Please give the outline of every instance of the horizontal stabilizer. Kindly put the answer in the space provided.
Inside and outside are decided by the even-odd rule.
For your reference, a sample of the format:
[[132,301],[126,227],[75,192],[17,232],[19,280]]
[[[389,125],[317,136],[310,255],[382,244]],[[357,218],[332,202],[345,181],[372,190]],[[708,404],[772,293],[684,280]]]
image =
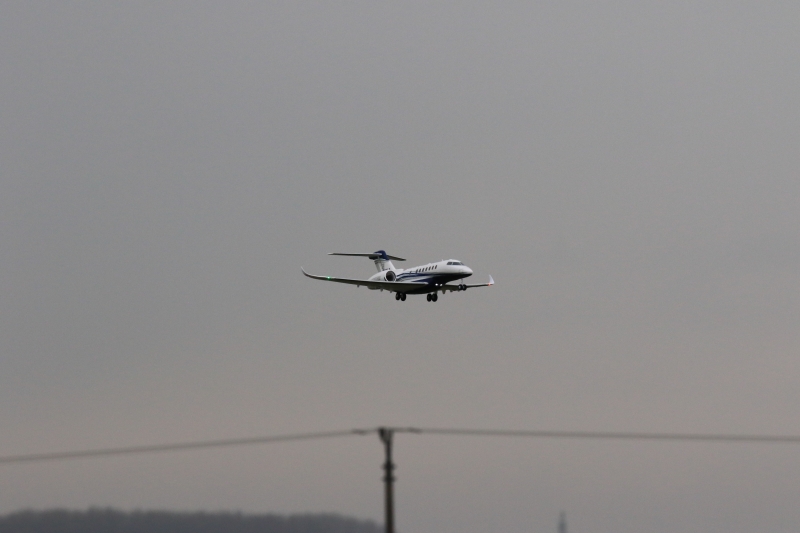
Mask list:
[[330,253],[327,255],[349,256],[364,257],[368,257],[369,259],[376,260],[380,259],[383,260],[387,260],[406,261],[406,259],[386,254],[386,251],[380,250],[372,253]]

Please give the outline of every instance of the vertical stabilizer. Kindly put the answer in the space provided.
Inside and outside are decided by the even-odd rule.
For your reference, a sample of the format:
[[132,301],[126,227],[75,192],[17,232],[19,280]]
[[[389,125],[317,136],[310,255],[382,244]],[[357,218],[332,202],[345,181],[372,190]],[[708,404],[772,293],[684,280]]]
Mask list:
[[374,263],[379,273],[385,270],[396,270],[392,262],[389,257],[384,250],[380,250],[375,252]]

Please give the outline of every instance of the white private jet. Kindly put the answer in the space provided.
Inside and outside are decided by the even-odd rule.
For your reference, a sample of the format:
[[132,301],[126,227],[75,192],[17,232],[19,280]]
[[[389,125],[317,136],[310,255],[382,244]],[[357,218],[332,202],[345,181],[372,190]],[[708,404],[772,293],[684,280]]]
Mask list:
[[310,278],[367,287],[372,290],[385,290],[395,293],[395,300],[405,301],[408,294],[426,294],[428,302],[437,302],[439,290],[443,294],[447,291],[464,291],[468,288],[490,286],[495,283],[490,275],[488,283],[480,284],[468,284],[448,285],[450,281],[461,280],[472,275],[472,270],[461,262],[454,259],[432,263],[408,269],[396,269],[391,261],[405,261],[405,259],[388,255],[383,249],[372,253],[361,254],[345,253],[331,253],[327,255],[367,257],[373,260],[379,272],[366,280],[339,278],[327,276],[317,276],[306,273],[301,267],[303,274]]

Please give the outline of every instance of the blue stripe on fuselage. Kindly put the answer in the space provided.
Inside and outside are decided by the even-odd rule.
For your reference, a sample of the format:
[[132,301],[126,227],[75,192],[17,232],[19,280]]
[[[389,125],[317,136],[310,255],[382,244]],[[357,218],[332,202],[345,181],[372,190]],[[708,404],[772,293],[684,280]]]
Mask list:
[[444,273],[438,274],[432,274],[424,273],[426,274],[412,273],[403,273],[397,276],[397,280],[400,281],[426,283],[430,285],[442,284],[464,278],[469,276],[462,274],[448,274]]

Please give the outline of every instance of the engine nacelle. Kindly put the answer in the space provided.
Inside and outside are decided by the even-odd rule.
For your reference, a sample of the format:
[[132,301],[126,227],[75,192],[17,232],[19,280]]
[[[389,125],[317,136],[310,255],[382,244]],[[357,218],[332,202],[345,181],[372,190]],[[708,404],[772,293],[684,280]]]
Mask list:
[[397,278],[395,272],[391,270],[387,270],[384,275],[384,277],[385,281],[392,282],[396,281]]

